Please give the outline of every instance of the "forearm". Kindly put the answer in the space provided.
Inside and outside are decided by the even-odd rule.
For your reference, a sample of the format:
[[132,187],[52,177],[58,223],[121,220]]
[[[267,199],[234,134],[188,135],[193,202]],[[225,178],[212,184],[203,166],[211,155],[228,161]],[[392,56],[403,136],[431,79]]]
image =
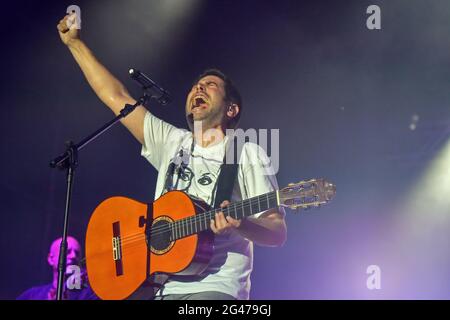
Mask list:
[[131,98],[126,89],[119,80],[114,77],[97,59],[91,51],[82,40],[74,38],[68,46],[69,49],[77,63],[81,69],[89,84],[97,95],[107,106],[111,108],[114,113],[118,114],[123,107],[125,103],[134,103],[135,100]]
[[[117,116],[126,104],[133,104],[137,101],[131,97],[122,83],[111,74],[96,58],[89,48],[79,39],[73,39],[67,46],[84,74],[89,84],[100,99],[101,99]],[[129,130],[138,141],[142,144],[144,143],[143,130],[143,125],[146,109],[142,106],[138,106],[133,112],[121,121]]]
[[250,218],[242,220],[239,227],[237,230],[240,235],[248,239],[261,246],[282,246],[286,240],[286,225],[284,220],[277,210],[271,210],[266,212],[258,218]]

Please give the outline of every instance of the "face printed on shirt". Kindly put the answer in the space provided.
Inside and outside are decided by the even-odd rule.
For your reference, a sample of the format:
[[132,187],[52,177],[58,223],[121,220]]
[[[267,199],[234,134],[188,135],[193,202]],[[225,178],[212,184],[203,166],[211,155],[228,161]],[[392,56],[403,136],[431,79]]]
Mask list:
[[175,165],[174,174],[168,187],[171,188],[186,192],[192,196],[202,199],[206,202],[209,203],[213,197],[214,191],[218,176],[221,164],[220,159],[214,159],[198,151],[193,153],[193,156],[190,155],[189,147],[185,146],[182,150],[182,152],[178,152],[171,160]]

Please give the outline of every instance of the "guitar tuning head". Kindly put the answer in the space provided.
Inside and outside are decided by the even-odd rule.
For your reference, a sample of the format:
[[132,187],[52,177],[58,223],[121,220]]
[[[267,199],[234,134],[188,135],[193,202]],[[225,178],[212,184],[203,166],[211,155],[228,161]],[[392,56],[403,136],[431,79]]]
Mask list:
[[336,190],[335,185],[324,179],[313,179],[305,181],[301,181],[297,183],[289,183],[288,186],[278,191],[279,198],[281,206],[288,207],[292,209],[300,208],[301,209],[316,208],[328,202],[334,197]]

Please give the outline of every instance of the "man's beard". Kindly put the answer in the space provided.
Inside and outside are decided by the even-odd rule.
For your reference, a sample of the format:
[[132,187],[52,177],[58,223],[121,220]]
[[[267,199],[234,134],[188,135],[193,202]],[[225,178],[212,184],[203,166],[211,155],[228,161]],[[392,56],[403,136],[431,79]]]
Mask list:
[[208,112],[203,113],[195,118],[194,119],[194,114],[191,112],[185,116],[190,130],[192,133],[194,129],[194,123],[197,122],[201,122],[201,125],[204,131],[222,124],[222,120],[223,120],[221,117],[220,110],[216,110],[215,112],[209,112],[213,110],[208,110]]

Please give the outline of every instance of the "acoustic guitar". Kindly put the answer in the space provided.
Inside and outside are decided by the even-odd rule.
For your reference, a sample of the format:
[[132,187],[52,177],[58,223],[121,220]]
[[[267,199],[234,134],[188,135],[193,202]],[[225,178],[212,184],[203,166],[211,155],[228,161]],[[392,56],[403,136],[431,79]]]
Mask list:
[[88,225],[86,237],[86,266],[90,284],[94,292],[102,299],[127,299],[140,288],[146,285],[151,276],[160,273],[175,275],[197,275],[206,269],[214,251],[214,235],[210,229],[210,222],[216,212],[223,211],[224,215],[239,219],[280,206],[296,209],[305,209],[319,206],[329,201],[334,197],[336,189],[333,184],[323,179],[314,179],[290,184],[285,188],[231,204],[224,208],[211,209],[207,204],[180,191],[169,191],[151,204],[146,204],[124,197],[111,197],[102,202],[93,212]]

